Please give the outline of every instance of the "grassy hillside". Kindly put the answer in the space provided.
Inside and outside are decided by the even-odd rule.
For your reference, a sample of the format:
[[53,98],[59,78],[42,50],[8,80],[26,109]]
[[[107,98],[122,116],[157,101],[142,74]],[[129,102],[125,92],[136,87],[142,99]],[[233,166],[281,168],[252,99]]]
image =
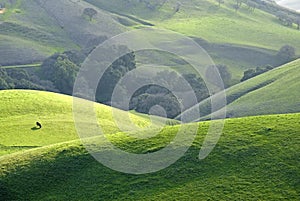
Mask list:
[[[248,92],[234,101],[228,105],[228,111],[231,115],[236,116],[244,116],[262,114],[268,114],[289,113],[300,112],[300,90],[299,92],[300,85],[299,81],[300,77],[300,60],[298,60],[282,66],[267,73],[252,79],[246,82],[234,87],[228,91],[228,95],[229,99],[239,93]],[[256,86],[259,86],[256,90]]]
[[[14,1],[0,0],[0,3],[5,2],[7,7],[6,12],[0,15],[1,28],[0,33],[0,53],[3,59],[0,61],[0,65],[29,64],[42,61],[46,57],[53,53],[71,49],[78,49],[85,46],[89,41],[104,35],[110,37],[125,31],[147,26],[172,30],[206,42],[200,44],[211,55],[215,62],[228,65],[233,75],[233,83],[237,83],[242,76],[244,70],[270,64],[275,66],[279,64],[275,56],[280,47],[287,44],[295,46],[298,51],[300,47],[300,35],[298,30],[281,25],[276,17],[257,8],[254,12],[250,12],[244,3],[237,13],[233,8],[234,0],[227,0],[220,8],[215,0],[201,0],[193,1],[187,0],[181,1],[179,12],[175,13],[173,8],[178,5],[178,1],[173,0],[169,1],[154,1],[150,0],[146,1],[130,0],[131,1],[115,0],[108,1],[102,0],[72,1],[55,0],[51,1],[32,0],[26,1],[18,0]],[[91,6],[99,13],[90,21],[82,15],[83,9]],[[144,60],[145,57],[137,55],[137,59]]]
[[[20,90],[10,90],[6,91],[0,91],[0,155],[4,155],[10,153],[25,149],[29,149],[62,142],[78,139],[79,138],[76,132],[75,127],[72,110],[72,97],[48,92]],[[98,121],[103,128],[104,126],[103,132],[108,133],[115,133],[120,130],[118,126],[122,126],[122,129],[133,130],[126,120],[122,122],[125,125],[117,125],[113,118],[111,107],[99,104],[95,104],[95,109],[97,112]],[[150,120],[148,116],[141,116],[133,114],[130,114],[130,118],[134,121],[137,126],[141,127],[150,126]],[[84,123],[88,130],[94,126],[85,119],[78,123]],[[37,129],[35,126],[36,121],[42,122],[43,129]],[[127,113],[116,109],[119,116],[126,115]]]
[[[205,160],[199,161],[197,157],[202,142],[210,122],[201,122],[197,139],[185,155],[173,165],[159,172],[145,175],[130,175],[113,171],[97,162],[89,155],[78,141],[69,142],[5,156],[0,158],[0,194],[3,199],[28,200],[152,200],[284,200],[298,200],[300,184],[299,144],[300,114],[291,114],[287,115],[280,115],[242,118],[226,120],[224,132],[219,142],[211,154]],[[150,139],[139,141],[124,137],[122,133],[114,135],[110,138],[116,146],[131,152],[144,153],[164,147],[173,137],[176,131],[176,127],[169,127],[162,130],[161,134]]]
[[[157,27],[166,28],[190,36],[199,37],[210,42],[238,44],[277,50],[283,45],[288,44],[295,45],[299,50],[300,46],[294,42],[300,40],[300,35],[298,30],[293,29],[282,26],[276,19],[276,17],[257,8],[254,12],[249,11],[244,3],[237,13],[233,7],[235,0],[228,0],[219,7],[217,1],[213,0],[197,0],[199,1],[184,0],[179,3],[175,0],[166,1],[162,0],[158,1],[148,1],[128,0],[130,1],[114,0],[109,1],[101,0],[85,0],[88,2],[106,10],[135,16],[149,21]],[[175,12],[173,8],[180,4],[179,12]]]
[[[226,90],[227,104],[227,117],[241,117],[248,116],[269,114],[292,113],[300,112],[300,90],[299,92],[300,85],[299,81],[300,77],[300,59],[299,59],[267,72],[229,88]],[[209,99],[200,102],[200,105],[203,119],[208,118],[206,115],[210,113],[209,107],[210,103]],[[216,111],[215,115],[219,115]]]
[[[50,1],[33,0],[25,1],[18,0],[14,1],[0,0],[0,3],[5,3],[6,7],[6,12],[0,15],[1,28],[0,31],[0,51],[2,58],[0,65],[25,64],[32,62],[40,61],[53,53],[71,49],[77,49],[85,46],[88,41],[100,36],[112,36],[126,30],[124,26],[117,21],[112,15],[96,8],[97,14],[91,21],[83,16],[83,9],[92,6],[82,1],[77,2],[56,0]],[[21,58],[19,53],[23,53]]]
[[[236,2],[235,0],[228,0],[219,7],[217,0],[199,0],[195,1],[185,0],[179,2],[174,0],[166,1],[162,0],[158,1],[146,0],[148,1],[131,0],[127,1],[117,0],[106,1],[104,0],[87,0],[87,2],[107,11],[121,14],[148,21],[156,28],[161,28],[171,30],[194,38],[209,54],[217,64],[227,64],[232,74],[234,84],[238,83],[242,77],[243,71],[253,67],[270,65],[275,66],[282,64],[276,57],[276,52],[284,45],[291,45],[295,47],[299,55],[300,45],[300,33],[297,29],[283,26],[275,16],[258,8],[253,12],[249,10],[246,4],[243,4],[237,13],[233,7]],[[140,59],[138,54],[137,58],[141,60],[148,60],[143,55]],[[174,8],[180,5],[179,11],[175,13]],[[164,60],[169,60],[166,55]],[[182,66],[183,70],[188,67]],[[170,61],[168,65],[173,65]]]

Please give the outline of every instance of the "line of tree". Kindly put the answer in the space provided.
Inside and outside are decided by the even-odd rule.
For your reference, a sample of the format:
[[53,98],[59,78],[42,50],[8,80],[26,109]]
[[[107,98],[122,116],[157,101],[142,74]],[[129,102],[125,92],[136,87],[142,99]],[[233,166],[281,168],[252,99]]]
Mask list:
[[[295,24],[296,25],[298,30],[300,30],[300,14],[296,12],[294,12],[285,8],[281,7],[275,3],[271,1],[253,0],[235,0],[233,5],[231,6],[235,9],[236,13],[243,5],[244,4],[246,5],[248,10],[254,12],[256,8],[258,8],[272,14],[278,18],[279,22],[285,26],[287,26],[291,27]],[[226,0],[215,0],[218,2],[218,6],[221,7],[222,4],[225,4]]]
[[45,60],[41,66],[40,72],[40,76],[42,79],[51,81],[58,90],[62,93],[70,95],[72,94],[74,82],[76,78],[79,67],[70,57],[70,53],[65,52],[65,53],[58,54],[54,54],[54,55]]
[[[35,74],[29,75],[24,69],[0,69],[0,89],[11,89],[15,88],[22,89],[32,89],[52,91],[71,95],[73,92],[73,87],[77,74],[82,63],[85,59],[89,51],[77,51],[73,50],[62,53],[57,53],[44,60],[39,71]],[[210,96],[203,79],[193,74],[185,74],[181,77],[174,72],[164,71],[154,76],[153,80],[148,80],[149,82],[158,83],[165,82],[167,88],[155,85],[149,85],[141,88],[135,92],[130,101],[130,109],[143,113],[148,113],[154,105],[158,105],[165,109],[168,118],[173,118],[180,114],[181,110],[180,100],[172,93],[175,91],[184,95],[192,93],[195,94],[198,102],[199,102]],[[117,59],[105,72],[98,85],[96,93],[96,101],[105,104],[111,105],[111,97],[116,85],[126,73],[136,68],[135,57],[134,51]],[[226,65],[216,65],[225,84],[230,82],[231,76]],[[133,77],[132,79],[138,87],[143,84],[149,77]],[[194,91],[187,91],[184,87],[183,80],[187,81]],[[123,92],[124,98],[128,93],[124,88]],[[87,90],[91,88],[85,79]],[[118,51],[119,46],[114,49],[107,51]],[[208,69],[207,76],[211,75]],[[173,89],[173,92],[167,89]],[[121,109],[126,109],[121,107]]]
[[[295,48],[289,45],[285,45],[281,47],[276,56],[279,61],[280,65],[287,63],[295,59],[296,59],[296,57]],[[249,79],[256,76],[266,72],[275,68],[276,67],[270,66],[272,65],[268,65],[264,67],[257,67],[254,69],[249,69],[245,71],[243,76],[241,80],[241,82]]]
[[264,67],[257,67],[254,69],[249,69],[244,72],[244,76],[242,77],[241,82],[245,81],[256,76],[266,72],[273,69],[275,67],[268,65]]
[[12,68],[8,69],[0,68],[0,90],[15,89],[28,89],[41,90],[54,91],[58,91],[55,87],[52,82],[44,80],[42,80],[32,73],[28,73],[27,70],[16,68]]
[[[206,71],[206,75],[205,75],[208,81],[210,81],[215,82],[219,80],[219,77],[217,77],[217,74],[219,74],[223,82],[225,88],[229,87],[231,84],[232,79],[232,75],[227,66],[223,64],[218,64],[214,66],[209,66]],[[214,83],[212,84],[216,84],[218,83]]]
[[[45,80],[51,81],[58,90],[62,93],[70,95],[73,93],[73,87],[77,74],[82,63],[87,55],[80,51],[67,51],[67,52],[55,54],[45,60],[41,66],[40,73],[40,77]],[[123,56],[118,59],[106,70],[99,83],[97,90],[96,96],[96,100],[99,102],[109,104],[110,100],[114,87],[119,80],[124,75],[129,71],[135,68],[135,56],[133,52]]]
[[[73,51],[63,53],[57,54],[50,57],[43,62],[40,73],[42,78],[52,82],[57,89],[62,93],[67,94],[72,94],[73,85],[76,78],[79,67],[85,57],[79,53],[81,52]],[[160,86],[149,85],[141,88],[131,97],[130,108],[142,113],[148,113],[151,108],[156,105],[159,105],[165,109],[168,117],[173,118],[180,114],[180,104],[172,92]],[[116,85],[126,73],[136,68],[135,58],[135,54],[132,52],[119,58],[106,70],[98,85],[96,95],[96,101],[102,103],[110,105],[113,91]],[[195,75],[193,74],[186,74],[182,77],[190,84],[196,95],[197,100],[200,101],[208,97],[209,93],[203,80]],[[154,83],[161,82],[167,82],[168,88],[175,89],[182,93],[186,93],[185,89],[180,88],[182,79],[174,74],[170,75],[170,72],[166,71],[156,75],[152,80]],[[138,85],[144,83],[147,77],[135,77],[133,79]],[[124,98],[127,93],[126,89],[124,89]],[[172,79],[169,79],[171,75]],[[89,87],[87,81],[87,87]]]
[[[153,83],[164,83],[165,87],[153,84],[145,86],[136,91],[131,98],[130,103],[130,109],[142,113],[149,113],[150,109],[154,106],[158,105],[165,109],[167,117],[172,118],[178,116],[181,112],[181,101],[183,100],[178,100],[179,97],[176,97],[174,93],[181,94],[182,97],[186,95],[195,95],[198,103],[203,100],[209,96],[209,92],[203,79],[198,77],[194,74],[185,74],[180,76],[174,72],[170,71],[164,71],[157,74],[152,78]],[[145,81],[146,77],[136,77],[135,81],[137,85],[141,84]],[[188,83],[192,90],[190,91],[186,88],[184,82]],[[184,106],[189,107],[193,106],[192,103],[186,102]]]
[[[236,12],[241,8],[244,3],[250,11],[254,12],[254,11],[258,6],[259,5],[255,2],[251,0],[235,0],[235,3],[232,5]],[[218,2],[218,6],[221,7],[222,4],[225,4],[225,0],[215,0]]]
[[291,15],[287,13],[283,12],[278,12],[276,15],[276,16],[282,25],[292,27],[294,23],[295,24],[296,24],[298,31],[300,28],[300,16]]

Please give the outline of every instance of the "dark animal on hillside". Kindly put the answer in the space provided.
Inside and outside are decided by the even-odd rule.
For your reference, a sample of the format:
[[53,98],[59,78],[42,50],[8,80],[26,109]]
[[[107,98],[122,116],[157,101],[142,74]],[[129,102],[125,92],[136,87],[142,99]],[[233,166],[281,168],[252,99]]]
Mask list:
[[42,127],[41,123],[37,122],[36,121],[36,125],[40,128],[42,128]]

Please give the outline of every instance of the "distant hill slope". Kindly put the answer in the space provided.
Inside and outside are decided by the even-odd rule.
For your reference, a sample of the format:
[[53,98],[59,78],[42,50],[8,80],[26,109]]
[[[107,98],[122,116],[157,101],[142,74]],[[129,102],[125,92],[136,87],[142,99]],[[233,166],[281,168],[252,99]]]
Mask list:
[[[166,1],[164,0],[145,0],[147,1],[131,0],[126,1],[120,0],[113,0],[109,1],[103,0],[86,0],[87,2],[106,10],[134,16],[149,21],[157,27],[169,29],[189,36],[199,37],[209,42],[238,44],[243,45],[265,48],[273,50],[277,50],[282,46],[286,44],[294,45],[300,51],[300,44],[295,42],[300,40],[300,35],[298,30],[281,25],[275,16],[261,10],[259,5],[254,12],[249,10],[247,4],[242,4],[241,8],[236,12],[234,8],[236,0],[228,0],[219,7],[217,0],[181,0],[183,1],[171,0]],[[175,11],[177,7],[178,12]]]
[[[21,64],[25,64],[40,61],[51,54],[55,52],[72,49],[77,49],[86,45],[89,41],[101,36],[105,36],[110,37],[126,30],[125,26],[118,22],[114,16],[91,5],[83,1],[59,0],[44,1],[40,0],[33,0],[23,1],[19,0],[13,1],[2,1],[0,3],[6,2],[6,12],[0,15],[0,52],[1,56],[0,65]],[[92,7],[97,10],[97,15],[95,15],[91,21],[83,15],[83,9]],[[19,56],[21,52],[22,57]]]
[[[155,28],[161,28],[171,30],[194,38],[209,54],[213,59],[216,64],[226,64],[229,68],[232,74],[232,83],[236,85],[242,77],[243,72],[248,69],[266,65],[278,66],[282,64],[276,56],[278,50],[285,45],[290,45],[295,47],[299,56],[300,52],[300,32],[296,28],[296,24],[293,28],[282,25],[275,15],[265,12],[258,4],[254,12],[250,11],[247,5],[243,3],[240,9],[236,12],[234,8],[236,0],[226,0],[219,8],[217,0],[195,0],[197,1],[185,0],[180,1],[174,0],[147,0],[143,1],[137,0],[130,0],[126,1],[120,0],[113,0],[109,1],[103,0],[85,0],[88,2],[104,10],[144,20],[153,24]],[[145,60],[148,59],[144,57],[140,58],[138,54],[136,59]],[[177,6],[179,11],[175,12]]]
[[268,114],[291,113],[300,112],[300,69],[300,60],[296,60],[296,61],[289,63],[271,71],[256,77],[238,85],[233,87],[227,91],[227,95],[228,99],[234,99],[233,97],[238,94],[249,91],[228,105],[227,109],[229,114],[236,117],[241,116],[246,116],[264,114]]
[[[72,98],[73,97],[54,93],[37,91],[17,90],[9,90],[5,91],[0,91],[0,155],[14,152],[25,149],[29,149],[53,144],[77,139],[79,138],[76,132],[75,127],[72,110]],[[97,112],[98,122],[100,122],[102,130],[107,134],[119,132],[120,130],[119,126],[122,126],[122,129],[133,130],[133,129],[124,118],[123,125],[117,124],[113,118],[111,107],[95,103],[95,108]],[[140,127],[150,126],[150,121],[148,116],[142,116],[131,114],[130,115],[131,120]],[[81,120],[83,121],[78,123],[84,123],[87,130],[96,127],[87,120]],[[127,112],[115,109],[119,116],[127,115]],[[42,125],[42,129],[37,129],[35,124],[38,120]]]
[[[205,159],[201,161],[197,159],[199,148],[207,130],[209,122],[201,122],[198,137],[194,144],[182,158],[168,168],[155,173],[144,175],[130,175],[114,171],[102,165],[89,155],[79,142],[71,142],[0,157],[0,196],[6,200],[129,200],[247,200],[298,200],[299,194],[300,163],[299,158],[300,149],[299,144],[300,114],[291,114],[289,115],[280,115],[242,118],[226,120],[224,132],[219,142],[211,154]],[[147,140],[138,141],[129,139],[120,134],[114,137],[113,141],[118,147],[132,152],[147,153],[165,146],[173,137],[176,127],[164,128],[162,134]]]
[[[40,0],[14,1],[0,0],[0,3],[6,2],[7,8],[5,13],[0,15],[0,52],[1,58],[0,65],[4,66],[20,64],[29,64],[42,61],[46,57],[53,53],[71,49],[79,49],[100,36],[106,36],[110,37],[125,31],[147,26],[172,30],[207,42],[208,44],[200,43],[212,57],[215,62],[228,65],[233,75],[233,84],[237,83],[241,78],[244,70],[270,64],[276,66],[281,62],[276,61],[275,56],[280,47],[287,44],[295,47],[299,55],[300,45],[300,32],[294,28],[283,26],[276,17],[257,8],[252,13],[244,3],[237,13],[233,7],[235,0],[228,0],[219,7],[216,0],[199,0],[195,1],[187,0],[180,1],[172,0],[167,1],[163,0],[156,1],[152,0],[143,1],[137,0],[130,0],[126,1],[120,0],[88,0],[84,1],[62,0],[44,1]],[[83,9],[91,7],[96,9],[98,13],[91,21],[83,15]],[[178,12],[173,11],[177,6],[181,7]],[[142,61],[146,57],[136,57]]]
[[[240,117],[249,116],[270,114],[293,113],[300,112],[300,81],[299,83],[300,75],[300,59],[299,59],[262,74],[229,88],[226,90],[227,104],[228,104],[226,108],[228,117]],[[210,113],[209,107],[210,103],[210,99],[208,99],[203,101],[199,104],[202,112],[202,117],[205,119],[209,117],[205,115]],[[218,111],[213,114],[218,116]]]

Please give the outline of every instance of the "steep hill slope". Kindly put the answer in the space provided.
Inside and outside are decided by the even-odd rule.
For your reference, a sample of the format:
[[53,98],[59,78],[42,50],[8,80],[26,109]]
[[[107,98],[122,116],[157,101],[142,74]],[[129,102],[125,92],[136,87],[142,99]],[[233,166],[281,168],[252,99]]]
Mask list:
[[[72,110],[72,98],[73,97],[54,93],[37,91],[7,90],[9,91],[0,91],[0,155],[14,152],[25,149],[29,149],[77,139],[80,137],[76,133]],[[103,131],[106,134],[119,132],[121,128],[127,130],[133,130],[133,129],[124,118],[123,125],[117,124],[113,118],[112,108],[107,106],[95,103],[95,109],[97,112],[97,117]],[[138,127],[145,127],[150,125],[150,121],[149,117],[130,114],[130,118]],[[87,129],[93,129],[94,125],[87,120],[81,120],[83,121],[78,123],[84,123]],[[115,111],[120,116],[127,115],[127,112],[115,109]],[[42,129],[37,129],[36,124],[35,126],[36,120],[42,124]]]
[[[0,194],[3,199],[46,200],[171,200],[278,200],[284,199],[291,200],[297,200],[299,195],[299,188],[300,168],[299,160],[300,154],[299,145],[300,113],[290,115],[280,115],[242,118],[226,120],[224,132],[219,142],[211,154],[206,159],[199,161],[197,157],[199,152],[199,148],[207,130],[209,122],[201,123],[197,139],[194,144],[182,158],[166,169],[155,173],[144,175],[130,175],[114,171],[100,164],[88,154],[79,142],[71,142],[9,155],[0,158]],[[125,138],[121,133],[113,136],[112,140],[115,145],[125,150],[137,153],[148,153],[163,147],[171,140],[176,132],[176,127],[168,127],[163,130],[160,135],[147,140],[139,141]]]
[[[300,112],[300,81],[299,83],[300,75],[300,60],[296,60],[296,61],[289,63],[271,71],[256,77],[246,82],[239,85],[233,87],[229,90],[227,94],[229,102],[231,102],[231,99],[236,99],[228,105],[227,109],[230,115],[237,117],[238,116],[245,116],[263,114],[268,114],[291,113]],[[237,94],[243,95],[237,99],[233,97]],[[246,92],[245,95],[241,93]]]
[[[241,117],[248,116],[269,114],[292,113],[300,112],[300,90],[299,92],[300,84],[299,80],[300,78],[300,73],[299,69],[300,65],[300,61],[299,59],[267,72],[229,88],[226,90],[227,104],[227,117]],[[202,117],[205,119],[209,117],[205,115],[210,114],[210,99],[208,99],[203,101],[199,104],[202,112]],[[215,112],[214,115],[218,115],[219,112]]]

